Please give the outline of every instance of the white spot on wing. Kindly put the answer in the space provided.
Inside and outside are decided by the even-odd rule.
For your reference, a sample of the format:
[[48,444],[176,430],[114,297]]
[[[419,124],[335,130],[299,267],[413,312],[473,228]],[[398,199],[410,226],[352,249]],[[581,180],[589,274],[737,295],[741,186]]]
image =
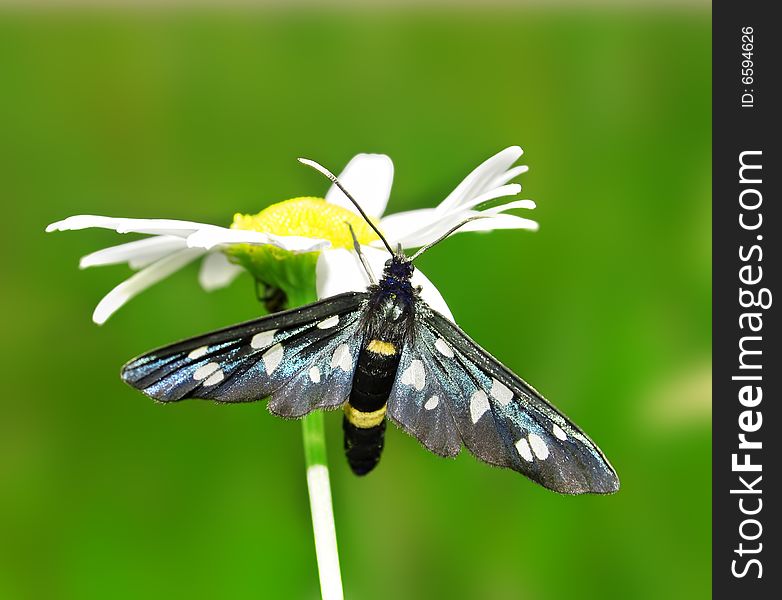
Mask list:
[[547,446],[542,438],[536,434],[530,432],[529,436],[529,443],[536,457],[544,461],[549,455],[549,451]]
[[205,379],[220,369],[218,363],[214,362],[210,362],[196,369],[193,375],[193,378],[198,381]]
[[334,368],[338,367],[347,372],[351,371],[352,363],[352,359],[349,346],[345,342],[336,348],[331,359],[331,367]]
[[309,369],[309,376],[310,380],[314,383],[319,383],[321,380],[321,376],[320,369],[316,366],[314,366]]
[[567,435],[557,424],[553,424],[552,430],[554,434],[558,439],[563,440],[563,441],[567,439]]
[[410,364],[406,370],[402,373],[401,383],[414,387],[417,391],[421,391],[425,385],[425,370],[422,361],[415,359]]
[[435,395],[428,399],[424,406],[425,410],[431,410],[435,409],[438,405],[439,404],[439,400],[438,396]]
[[472,396],[470,402],[470,412],[472,421],[475,425],[478,421],[485,412],[489,410],[489,404],[487,394],[482,390],[477,390]]
[[532,462],[533,458],[531,450],[529,444],[525,438],[521,438],[516,442],[515,446],[519,454],[522,458],[528,462]]
[[513,392],[509,388],[499,381],[493,378],[492,381],[492,387],[490,393],[502,406],[506,406],[513,398]]
[[283,357],[284,352],[281,344],[277,343],[266,351],[262,356],[263,361],[267,375],[271,375],[280,363]]
[[212,386],[217,384],[221,382],[225,378],[224,373],[221,369],[219,369],[206,379],[203,383],[204,386]]
[[272,330],[261,332],[254,335],[252,339],[250,344],[252,348],[258,349],[267,347],[272,344],[277,329]]
[[327,329],[336,326],[339,322],[339,315],[334,315],[322,321],[317,324],[317,328],[323,329]]
[[438,338],[435,344],[435,348],[443,355],[449,358],[451,358],[455,355],[452,349],[444,339]]
[[208,351],[208,346],[202,346],[195,349],[190,352],[187,357],[194,360],[203,357]]

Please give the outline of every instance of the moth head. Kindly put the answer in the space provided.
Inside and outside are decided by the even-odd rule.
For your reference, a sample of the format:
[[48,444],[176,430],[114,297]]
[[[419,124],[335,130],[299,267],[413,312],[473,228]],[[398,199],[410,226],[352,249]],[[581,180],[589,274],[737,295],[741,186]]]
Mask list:
[[385,262],[384,271],[385,275],[398,280],[409,280],[412,276],[415,268],[411,260],[402,252],[401,249]]

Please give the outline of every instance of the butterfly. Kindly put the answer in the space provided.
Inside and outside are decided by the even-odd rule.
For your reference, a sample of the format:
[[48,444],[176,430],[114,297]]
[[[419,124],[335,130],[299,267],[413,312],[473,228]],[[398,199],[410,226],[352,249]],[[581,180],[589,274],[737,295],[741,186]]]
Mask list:
[[[547,488],[565,494],[617,492],[620,480],[604,455],[585,433],[533,388],[476,343],[453,322],[427,305],[411,282],[416,257],[455,231],[461,224],[408,258],[400,249],[393,251],[379,230],[367,219],[390,253],[381,278],[362,292],[343,293],[314,303],[215,331],[149,352],[125,364],[120,375],[124,381],[161,403],[196,398],[226,403],[256,401],[269,397],[268,410],[283,418],[299,418],[314,410],[342,408],[345,451],[351,470],[363,476],[377,466],[383,449],[387,419],[418,440],[430,451],[443,457],[455,457],[463,446],[485,463],[514,470]],[[329,171],[312,161],[299,159],[327,175],[363,213],[360,206]]]

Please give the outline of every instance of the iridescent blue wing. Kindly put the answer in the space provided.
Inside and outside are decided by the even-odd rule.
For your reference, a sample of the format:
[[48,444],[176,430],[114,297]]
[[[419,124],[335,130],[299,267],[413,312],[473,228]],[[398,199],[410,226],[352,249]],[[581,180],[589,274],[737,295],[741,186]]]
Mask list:
[[186,340],[148,353],[129,362],[123,367],[121,375],[124,381],[158,401],[169,402],[190,398],[210,399],[219,402],[240,402],[260,400],[269,396],[269,411],[283,417],[300,417],[317,408],[329,408],[341,405],[349,395],[361,340],[361,315],[366,293],[347,293],[304,306]]
[[388,417],[432,451],[443,456],[457,455],[461,442],[478,458],[490,464],[515,470],[547,488],[566,494],[595,493],[611,493],[618,490],[619,482],[615,472],[597,446],[571,421],[549,403],[534,389],[485,351],[452,322],[419,301],[416,308],[414,333],[403,350],[398,372],[388,403]]

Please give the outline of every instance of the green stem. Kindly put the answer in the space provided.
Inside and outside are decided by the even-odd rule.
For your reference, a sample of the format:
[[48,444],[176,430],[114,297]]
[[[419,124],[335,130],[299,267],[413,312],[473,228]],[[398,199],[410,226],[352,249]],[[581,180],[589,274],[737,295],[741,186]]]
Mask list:
[[[323,412],[317,409],[302,419],[302,429],[307,481],[320,586],[323,600],[344,600],[340,570],[326,450],[326,443]],[[317,258],[315,253],[300,255],[294,255],[299,261],[281,261],[271,260],[267,265],[267,274],[275,275],[270,284],[283,290],[286,298],[284,309],[306,305],[317,300],[313,274]],[[283,263],[292,265],[297,268],[283,269]],[[271,268],[281,269],[278,273]]]
[[322,411],[315,411],[306,416],[302,421],[302,426],[306,471],[321,592],[323,600],[343,600],[343,595],[329,477],[327,462],[324,417]]
[[323,412],[318,411],[311,413],[302,419],[302,428],[305,456],[305,463],[308,468],[315,465],[322,465],[327,466],[327,459]]

